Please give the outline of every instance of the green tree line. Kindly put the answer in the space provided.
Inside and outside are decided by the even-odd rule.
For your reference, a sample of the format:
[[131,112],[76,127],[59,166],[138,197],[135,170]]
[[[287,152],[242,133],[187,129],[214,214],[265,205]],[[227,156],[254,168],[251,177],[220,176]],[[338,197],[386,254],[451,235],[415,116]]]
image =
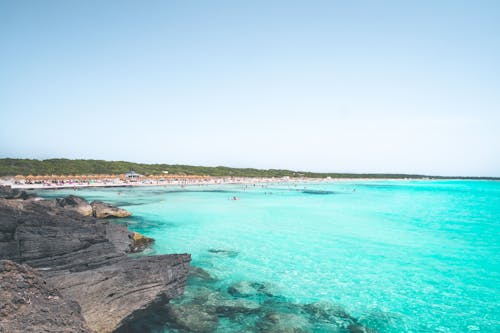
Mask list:
[[[147,164],[122,161],[89,160],[79,159],[75,160],[69,159],[47,159],[45,160],[4,158],[0,160],[0,176],[31,175],[75,175],[98,174],[122,174],[133,170],[138,173],[145,175],[156,175],[168,172],[169,174],[192,175],[248,177],[297,177],[324,178],[328,177],[339,178],[445,178],[433,176],[402,174],[363,174],[341,173],[319,173],[278,169],[233,168],[221,166],[213,167],[163,164]],[[474,177],[478,179],[496,179],[489,177]],[[453,178],[472,178],[470,177],[450,177]]]

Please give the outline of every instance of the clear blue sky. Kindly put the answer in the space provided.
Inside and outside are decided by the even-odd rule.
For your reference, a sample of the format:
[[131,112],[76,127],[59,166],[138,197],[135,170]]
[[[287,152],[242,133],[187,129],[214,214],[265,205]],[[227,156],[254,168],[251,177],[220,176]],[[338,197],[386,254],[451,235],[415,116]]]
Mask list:
[[228,166],[352,172],[395,172],[452,175],[479,175],[500,176],[500,1],[186,1],[44,1],[0,0],[0,157],[52,158],[61,157]]

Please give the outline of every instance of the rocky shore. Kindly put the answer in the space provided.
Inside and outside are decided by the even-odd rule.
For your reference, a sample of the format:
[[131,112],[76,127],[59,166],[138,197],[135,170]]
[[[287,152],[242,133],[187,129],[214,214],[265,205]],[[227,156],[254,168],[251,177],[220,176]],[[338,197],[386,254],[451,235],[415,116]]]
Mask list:
[[140,251],[152,243],[151,239],[130,231],[123,225],[113,223],[104,218],[111,217],[129,216],[128,212],[101,202],[88,203],[85,199],[73,196],[56,200],[42,200],[25,192],[0,186],[0,290],[0,332],[127,332],[133,330],[133,325],[154,314],[156,309],[168,303],[171,298],[182,295],[189,270],[190,254],[181,254],[150,256],[132,258],[127,254]]
[[158,332],[193,333],[233,332],[252,333],[375,333],[378,331],[367,327],[363,318],[355,318],[339,305],[327,302],[298,303],[284,297],[272,283],[252,281],[227,282],[219,279],[208,271],[199,267],[192,266],[184,294],[168,303],[158,307],[154,316],[149,317],[145,320],[138,320],[131,324],[130,329],[134,332]]
[[0,287],[0,332],[112,332],[116,333],[145,332],[206,333],[219,332],[284,333],[334,332],[343,333],[373,333],[384,330],[382,326],[373,326],[373,318],[356,318],[338,304],[326,302],[298,303],[285,297],[270,281],[230,281],[218,278],[211,269],[210,260],[220,258],[236,258],[240,253],[231,249],[207,248],[206,269],[190,265],[190,256],[186,254],[151,256],[140,256],[134,260],[129,254],[142,251],[152,243],[153,239],[129,231],[124,225],[110,222],[109,217],[129,216],[128,212],[101,202],[88,202],[83,198],[72,196],[55,200],[42,200],[24,192],[0,187],[0,260]]

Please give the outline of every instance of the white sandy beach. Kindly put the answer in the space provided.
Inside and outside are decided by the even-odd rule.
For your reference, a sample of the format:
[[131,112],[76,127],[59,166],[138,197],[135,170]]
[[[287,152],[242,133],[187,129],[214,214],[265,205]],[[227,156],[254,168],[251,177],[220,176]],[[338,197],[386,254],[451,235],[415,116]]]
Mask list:
[[179,178],[163,179],[164,180],[146,178],[139,180],[124,180],[117,178],[82,181],[67,180],[59,181],[47,181],[27,182],[23,181],[19,182],[12,178],[6,178],[0,179],[0,185],[8,186],[19,189],[51,189],[74,188],[99,187],[132,187],[155,186],[178,186],[201,185],[246,184],[244,185],[264,184],[307,183],[363,181],[386,180],[410,180],[412,179],[370,178],[309,178],[303,177],[291,178],[285,177],[279,178],[273,177],[269,178],[263,177],[211,177],[189,178],[177,177]]
[[245,184],[250,185],[254,184],[283,183],[314,182],[318,182],[325,181],[325,179],[309,178],[295,178],[291,179],[281,178],[257,178],[235,177],[206,177],[202,178],[179,178],[163,180],[151,179],[147,179],[130,181],[128,180],[114,179],[83,181],[73,181],[69,180],[65,181],[22,182],[16,181],[12,179],[1,179],[0,184],[19,189],[48,189],[71,188],[98,187],[128,187],[132,186],[136,187],[147,186],[165,186],[169,185],[176,186],[199,185],[237,184]]

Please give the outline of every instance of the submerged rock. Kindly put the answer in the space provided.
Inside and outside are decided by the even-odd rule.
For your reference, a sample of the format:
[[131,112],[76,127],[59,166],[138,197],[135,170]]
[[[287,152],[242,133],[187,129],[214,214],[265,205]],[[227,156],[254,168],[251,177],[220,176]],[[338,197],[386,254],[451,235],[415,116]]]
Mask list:
[[250,300],[244,299],[234,299],[223,294],[219,292],[216,292],[209,294],[203,305],[207,307],[213,307],[217,313],[223,315],[230,317],[237,314],[254,313],[258,312],[261,306],[258,302]]
[[348,329],[350,333],[372,333],[374,332],[370,329],[362,325],[355,323],[348,326]]
[[220,314],[228,316],[238,313],[252,313],[257,312],[260,308],[260,304],[256,301],[245,299],[236,299],[226,294],[214,289],[198,285],[188,285],[182,297],[174,300],[175,304],[194,304],[206,307]]
[[349,324],[355,322],[355,318],[349,315],[341,306],[334,304],[326,302],[314,302],[303,306],[304,311],[308,314],[312,321],[321,321],[331,323],[343,323],[347,322]]
[[209,272],[204,269],[200,267],[190,265],[189,278],[191,279],[200,280],[208,282],[212,282],[217,280],[209,273]]
[[333,194],[337,193],[333,191],[321,190],[303,190],[302,193],[306,194],[321,195],[325,195]]
[[92,216],[98,218],[121,217],[126,217],[131,216],[131,213],[124,209],[105,203],[101,201],[94,201],[89,205],[91,205],[92,211]]
[[219,249],[208,249],[208,252],[214,254],[220,255],[232,258],[237,257],[239,253],[238,251]]
[[373,310],[366,313],[358,318],[358,323],[370,328],[369,332],[382,332],[390,330],[393,327],[399,327],[406,331],[410,329],[405,321],[403,316],[399,313],[389,312],[378,310]]
[[203,286],[191,285],[188,284],[186,287],[182,296],[171,301],[172,303],[179,304],[196,304],[201,305],[206,304],[209,298],[213,297],[212,294],[218,294],[218,292],[211,289]]
[[88,333],[92,332],[81,314],[80,306],[76,302],[63,298],[59,291],[48,284],[38,272],[28,266],[19,264],[6,260],[0,260],[0,332],[18,333],[33,332],[69,332]]
[[365,326],[358,322],[358,320],[347,313],[343,308],[338,305],[325,302],[314,302],[303,306],[304,312],[307,313],[311,322],[316,323],[331,324],[339,328],[347,329],[351,333],[369,333],[373,331]]
[[264,317],[257,325],[260,329],[261,332],[272,333],[304,333],[311,332],[310,324],[307,319],[297,314],[276,312],[269,312]]
[[61,207],[67,210],[72,210],[77,212],[84,216],[92,216],[93,210],[92,206],[83,198],[74,195],[70,195],[64,198],[60,198],[56,199],[56,203]]
[[256,313],[260,310],[260,306],[258,302],[247,300],[236,300],[224,299],[218,301],[213,304],[217,313],[228,317],[232,317],[239,314],[243,314]]
[[166,306],[167,314],[170,324],[174,327],[188,332],[201,333],[205,333],[214,331],[218,324],[218,319],[217,315],[213,309],[194,304],[178,305],[170,304]]
[[249,297],[254,296],[260,294],[267,296],[273,296],[270,286],[264,283],[257,282],[243,281],[235,283],[228,287],[228,293],[236,297]]

